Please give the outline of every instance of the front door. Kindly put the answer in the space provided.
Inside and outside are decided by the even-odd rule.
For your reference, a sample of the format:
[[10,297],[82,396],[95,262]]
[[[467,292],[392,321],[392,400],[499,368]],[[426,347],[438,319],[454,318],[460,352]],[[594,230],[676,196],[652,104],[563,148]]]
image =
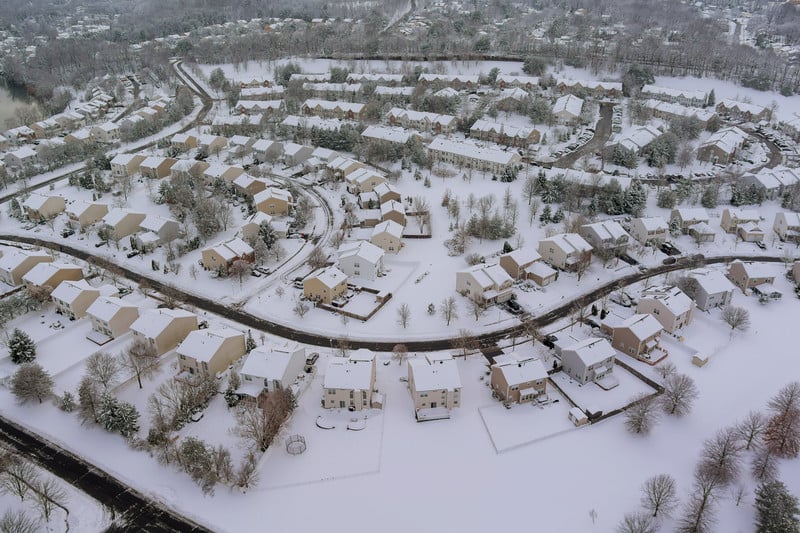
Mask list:
[[431,402],[431,408],[436,408],[437,406],[437,402]]

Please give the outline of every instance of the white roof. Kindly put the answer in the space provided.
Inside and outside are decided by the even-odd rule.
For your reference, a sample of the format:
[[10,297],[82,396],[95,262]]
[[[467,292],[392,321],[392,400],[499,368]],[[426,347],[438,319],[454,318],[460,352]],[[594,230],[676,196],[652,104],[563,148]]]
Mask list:
[[732,153],[747,139],[747,134],[735,126],[733,127],[723,128],[712,134],[705,142],[701,144],[699,148],[701,148],[713,145],[728,153]]
[[356,114],[360,113],[362,110],[365,104],[339,101],[331,101],[315,99],[308,99],[304,102],[304,106],[312,109],[318,107],[319,107],[325,110],[332,111],[338,109],[342,111],[351,111]]
[[243,171],[243,168],[237,165],[226,165],[218,163],[213,163],[204,171],[203,175],[208,177],[212,179],[220,178],[227,172],[232,169],[237,169]]
[[511,385],[533,381],[543,380],[547,378],[548,374],[544,365],[540,359],[532,357],[517,359],[513,361],[493,365],[493,367],[498,369],[503,375],[507,383]]
[[741,264],[748,278],[774,278],[775,276],[773,269],[768,263],[744,262],[737,260],[731,263],[733,264]]
[[664,101],[652,99],[647,99],[644,104],[645,108],[665,114],[677,117],[694,117],[706,123],[718,114],[711,108],[704,108],[688,107],[678,103]]
[[462,141],[451,140],[443,137],[437,137],[426,147],[430,150],[434,150],[468,157],[469,158],[505,165],[509,165],[520,157],[515,151],[507,151],[491,148],[481,147],[473,143]]
[[634,220],[638,220],[646,231],[654,231],[667,230],[669,226],[665,220],[661,217],[642,217]]
[[456,117],[451,115],[442,115],[434,113],[411,110],[395,107],[388,112],[387,116],[393,116],[403,120],[403,119],[415,122],[421,122],[426,120],[433,124],[438,123],[447,126],[457,119]]
[[502,286],[504,283],[513,282],[513,279],[498,265],[488,265],[478,264],[461,271],[461,273],[469,273],[481,287],[485,289],[489,288]]
[[736,288],[734,286],[722,271],[707,269],[697,269],[687,273],[688,277],[694,279],[707,295],[715,294],[732,291]]
[[244,337],[243,333],[233,329],[224,328],[220,329],[201,329],[192,331],[177,348],[176,352],[180,355],[188,356],[198,361],[205,362],[209,362],[213,356],[217,353],[224,342],[228,339],[238,337]]
[[121,208],[113,208],[103,217],[102,221],[103,223],[113,227],[120,223],[123,219],[129,215],[146,215],[143,213],[134,213],[127,209]]
[[701,221],[708,222],[709,218],[707,211],[703,208],[678,208],[673,211],[673,214],[677,214],[683,222],[692,221]]
[[366,81],[389,82],[393,82],[398,83],[402,82],[403,77],[402,74],[372,73],[350,73],[347,77],[347,81]]
[[35,157],[37,154],[34,148],[28,145],[24,145],[18,149],[8,153],[20,159],[30,158],[31,157]]
[[312,153],[312,156],[324,161],[329,161],[333,159],[333,158],[337,156],[337,152],[326,148],[320,147],[316,147]]
[[684,98],[692,100],[698,100],[705,101],[706,97],[705,92],[698,90],[689,90],[673,89],[649,84],[642,87],[641,94],[646,95],[650,94],[667,96],[675,98]]
[[51,198],[62,198],[58,196],[47,196],[34,193],[29,196],[28,198],[23,201],[23,207],[28,208],[35,211],[41,209],[46,203]]
[[591,366],[609,358],[615,357],[616,351],[607,340],[595,337],[590,337],[564,348],[563,351],[569,351],[575,353],[585,366]]
[[728,109],[737,109],[743,113],[748,112],[752,114],[757,115],[765,111],[766,109],[765,107],[738,101],[731,99],[723,99],[718,105]]
[[651,314],[643,313],[641,314],[636,314],[617,324],[616,327],[625,327],[630,329],[638,339],[646,339],[664,330],[659,322]]
[[566,112],[576,117],[580,115],[583,107],[583,100],[571,94],[569,95],[565,95],[557,99],[552,108],[552,113]]
[[235,109],[244,109],[250,111],[254,110],[263,111],[269,111],[278,110],[283,107],[283,100],[240,100],[235,104]]
[[90,285],[85,279],[75,281],[71,280],[66,280],[62,282],[55,288],[51,294],[53,298],[64,302],[70,305],[82,294],[86,291],[95,291],[99,296],[99,291]]
[[261,211],[257,211],[248,219],[247,223],[251,223],[259,225],[265,222],[270,224],[272,221],[272,217],[268,214]]
[[92,202],[79,200],[72,203],[66,211],[67,213],[78,217],[89,209],[95,206],[102,206],[109,207],[105,204],[100,202]]
[[739,221],[760,221],[760,215],[758,211],[753,209],[727,208],[722,212],[728,211],[729,215]]
[[392,96],[412,96],[416,87],[406,86],[393,87],[383,86],[376,86],[374,93],[375,95]]
[[360,185],[375,177],[385,180],[384,176],[380,173],[370,168],[363,167],[354,170],[349,174],[347,175],[346,180],[351,183],[356,183]]
[[171,172],[189,172],[197,163],[197,161],[188,159],[180,159],[170,168]]
[[416,132],[399,127],[394,127],[375,125],[373,125],[366,128],[361,134],[361,136],[370,139],[384,140],[385,141],[404,144],[414,135],[418,135]]
[[276,86],[272,87],[259,87],[245,88],[241,89],[240,94],[240,98],[245,100],[249,98],[264,96],[277,95],[282,95],[284,92],[284,88],[281,86]]
[[372,384],[372,376],[373,362],[355,360],[351,358],[345,358],[335,357],[329,361],[325,374],[322,386],[327,389],[361,390],[370,391]]
[[172,323],[174,319],[189,317],[197,317],[194,313],[180,309],[159,308],[157,309],[151,309],[144,311],[130,327],[132,331],[137,332],[148,338],[155,338],[159,335]]
[[284,154],[291,156],[297,154],[301,149],[307,148],[303,145],[299,144],[290,142],[286,142],[283,146]]
[[512,138],[527,139],[533,132],[533,128],[525,127],[519,127],[491,121],[487,120],[479,119],[473,125],[470,129],[470,132],[484,132],[489,133],[494,132],[498,134],[502,134]]
[[124,301],[117,297],[110,296],[100,296],[91,304],[87,310],[87,314],[95,317],[100,320],[107,321],[111,320],[121,309],[128,308],[139,309],[136,305]]
[[292,201],[291,193],[287,190],[272,187],[269,187],[255,194],[253,198],[254,205],[257,205],[264,201],[274,198],[289,203]]
[[187,142],[190,138],[194,138],[196,141],[196,134],[191,132],[185,133],[177,133],[171,138],[171,142],[176,143],[183,143]]
[[584,225],[583,228],[591,229],[593,231],[603,240],[608,239],[616,240],[620,238],[628,235],[618,222],[611,220],[607,220]]
[[380,207],[381,215],[385,215],[391,212],[397,212],[405,215],[405,209],[403,205],[399,202],[395,200],[390,200],[381,204]]
[[18,266],[29,257],[49,257],[49,254],[43,250],[36,251],[30,250],[13,249],[4,253],[0,258],[0,270],[9,272]]
[[533,248],[521,248],[502,255],[499,257],[509,257],[518,265],[524,265],[535,262],[541,259],[541,255]]
[[675,315],[680,315],[689,311],[692,307],[693,303],[691,299],[677,287],[671,286],[663,286],[659,287],[653,287],[645,290],[642,294],[642,300],[647,299],[654,299],[660,302]]
[[23,276],[22,280],[35,285],[40,285],[47,281],[51,277],[55,274],[64,269],[69,270],[80,270],[82,275],[82,268],[74,264],[55,262],[43,262],[36,265]]
[[447,98],[451,98],[458,97],[459,95],[458,91],[450,87],[447,87],[435,92],[433,96]]
[[280,144],[270,140],[264,139],[259,139],[254,143],[252,147],[254,151],[262,152],[267,150],[276,144],[280,145]]
[[315,129],[329,131],[337,131],[345,124],[351,123],[334,118],[330,119],[323,118],[316,116],[307,116],[287,115],[279,125],[292,128]]
[[702,221],[697,223],[690,225],[688,229],[689,229],[700,235],[705,235],[714,234],[715,230],[707,223]]
[[175,221],[158,215],[147,215],[139,225],[140,229],[144,231],[149,231],[157,234],[166,224],[179,224]]
[[800,213],[792,212],[780,212],[776,214],[776,219],[778,216],[782,216],[785,218],[786,222],[788,228],[800,227]]
[[526,273],[538,276],[544,278],[554,275],[557,271],[545,263],[537,261],[524,269]]
[[608,141],[607,145],[612,146],[619,145],[634,152],[638,152],[643,148],[662,135],[660,131],[651,126],[642,126],[616,135]]
[[373,237],[382,233],[387,233],[395,237],[402,238],[403,226],[396,222],[392,220],[388,220],[380,223],[375,226],[371,235]]
[[591,251],[593,250],[592,246],[576,233],[565,233],[552,236],[552,237],[541,240],[540,243],[552,243],[557,246],[568,255],[573,253]]
[[316,278],[328,288],[334,288],[343,281],[346,281],[347,276],[336,267],[330,266],[320,271],[316,274],[311,275],[306,279]]
[[423,81],[434,82],[439,81],[448,82],[459,81],[465,83],[469,82],[475,84],[479,82],[479,75],[458,75],[426,73],[422,73],[419,77],[419,81]]
[[384,250],[368,241],[361,240],[342,244],[338,250],[338,257],[340,261],[344,258],[356,256],[363,259],[373,265],[378,263],[385,254]]
[[451,358],[442,358],[434,360],[429,360],[425,358],[416,358],[409,361],[409,370],[413,377],[415,391],[455,390],[461,388],[461,382],[456,362]]
[[379,197],[391,192],[399,193],[398,189],[395,186],[388,182],[382,182],[375,186],[373,190]]
[[525,85],[525,84],[538,85],[540,78],[531,76],[511,75],[500,75],[496,78],[498,83],[504,83],[508,85],[516,84]]
[[262,378],[268,380],[282,380],[293,357],[300,357],[305,359],[305,349],[295,342],[291,341],[287,341],[285,345],[272,344],[259,346],[255,348],[250,352],[241,369],[241,374],[258,378]]
[[355,93],[360,91],[363,86],[359,83],[342,83],[320,82],[307,82],[302,84],[302,89],[315,92],[351,92]]
[[580,79],[576,80],[559,78],[557,81],[557,85],[563,84],[566,86],[571,87],[579,85],[586,88],[595,89],[600,88],[606,90],[613,90],[622,91],[622,84],[619,82],[609,82],[593,80],[584,80]]

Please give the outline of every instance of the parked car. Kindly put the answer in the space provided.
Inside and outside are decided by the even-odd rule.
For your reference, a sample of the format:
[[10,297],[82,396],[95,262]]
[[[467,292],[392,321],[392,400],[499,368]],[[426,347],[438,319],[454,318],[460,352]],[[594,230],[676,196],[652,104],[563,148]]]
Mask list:
[[755,245],[762,250],[766,250],[766,245],[761,241],[755,241]]
[[543,344],[549,348],[554,348],[555,344],[555,343],[558,339],[557,336],[550,334],[552,335],[546,335],[542,340],[542,344]]

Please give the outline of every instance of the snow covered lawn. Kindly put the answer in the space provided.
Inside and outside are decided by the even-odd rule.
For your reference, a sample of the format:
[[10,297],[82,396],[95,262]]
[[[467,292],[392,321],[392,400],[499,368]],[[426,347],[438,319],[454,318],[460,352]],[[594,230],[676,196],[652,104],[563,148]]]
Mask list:
[[635,395],[643,392],[649,394],[656,391],[619,365],[614,365],[613,374],[619,382],[619,385],[609,390],[604,390],[593,381],[581,386],[562,371],[550,377],[577,406],[584,410],[608,412],[623,407],[628,404]]

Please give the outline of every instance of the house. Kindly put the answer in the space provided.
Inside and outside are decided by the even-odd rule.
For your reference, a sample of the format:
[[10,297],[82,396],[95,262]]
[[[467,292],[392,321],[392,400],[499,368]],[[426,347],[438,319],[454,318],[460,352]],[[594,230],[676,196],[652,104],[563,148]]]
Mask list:
[[131,326],[139,316],[138,307],[117,297],[107,296],[98,296],[86,310],[86,315],[90,318],[92,325],[92,331],[86,336],[90,340],[101,345],[128,332]]
[[331,266],[316,271],[312,273],[303,280],[303,291],[304,297],[311,301],[318,302],[329,305],[347,292],[347,275],[335,267]]
[[158,308],[144,311],[130,326],[134,339],[139,340],[153,348],[156,354],[160,356],[173,349],[177,346],[193,331],[198,330],[198,322],[197,315],[182,309]]
[[233,183],[235,179],[244,174],[244,168],[236,165],[228,165],[217,163],[211,163],[203,172],[202,177],[207,184],[214,185],[218,180],[222,180],[227,184]]
[[98,202],[78,201],[74,201],[66,210],[69,225],[75,229],[83,230],[102,219],[109,211],[107,204]]
[[654,316],[668,332],[674,333],[682,327],[690,324],[693,317],[695,303],[684,293],[679,288],[672,286],[660,286],[646,289],[642,292],[642,296],[637,304],[636,313],[648,313]]
[[337,408],[342,409],[346,408],[352,411],[359,411],[373,407],[373,396],[375,392],[375,383],[376,369],[374,352],[364,349],[354,350],[348,358],[334,357],[329,360],[323,380],[323,393],[322,407],[329,409]]
[[118,142],[120,138],[119,129],[118,125],[110,121],[94,126],[92,126],[90,130],[91,135],[96,142],[107,144],[112,144]]
[[139,249],[149,249],[154,248],[162,244],[170,242],[179,237],[181,232],[180,223],[175,220],[170,219],[156,215],[147,215],[140,224],[140,232],[135,239],[136,244]]
[[66,207],[65,198],[58,196],[47,196],[33,193],[22,202],[22,207],[25,211],[28,220],[35,222],[42,222],[53,218],[65,211]]
[[648,98],[666,102],[677,103],[686,106],[702,107],[706,105],[707,96],[705,92],[698,90],[693,90],[673,89],[649,84],[645,84],[639,93],[642,98]]
[[523,356],[521,357],[514,357],[509,361],[501,363],[497,362],[491,366],[491,389],[504,404],[532,402],[541,395],[546,395],[548,372],[541,360],[532,356]]
[[438,74],[423,72],[418,79],[418,83],[425,85],[429,84],[442,85],[448,85],[456,89],[467,89],[479,86],[479,75],[460,75]]
[[561,360],[563,371],[582,386],[593,381],[605,389],[612,388],[618,384],[616,378],[613,374],[616,352],[607,340],[595,337],[590,337],[563,348],[561,352]]
[[252,146],[253,156],[256,161],[261,162],[274,161],[281,157],[283,153],[283,144],[279,142],[275,142],[270,140],[258,139]]
[[427,147],[429,157],[433,163],[448,163],[461,168],[473,169],[499,175],[508,170],[512,169],[521,162],[521,157],[517,151],[511,150],[507,151],[486,147],[482,147],[470,142],[453,140],[438,136]]
[[35,164],[37,160],[37,152],[31,145],[24,145],[16,150],[8,152],[4,155],[4,159],[5,165],[9,168],[21,169]]
[[394,200],[390,200],[380,205],[381,221],[391,220],[403,226],[406,226],[406,216],[405,209],[400,202]]
[[700,243],[713,242],[715,239],[715,231],[710,225],[704,222],[699,222],[688,227],[688,233],[695,241],[699,245]]
[[697,149],[697,159],[701,161],[707,161],[717,164],[728,164],[733,161],[739,149],[741,149],[747,140],[747,134],[734,125],[733,127],[723,128],[714,133],[704,142],[699,145]]
[[212,270],[227,273],[229,269],[235,261],[244,261],[250,263],[254,263],[254,250],[245,242],[239,238],[233,238],[229,240],[207,248],[203,249],[201,253],[201,260],[203,267],[207,270]]
[[284,226],[267,214],[257,210],[241,227],[241,238],[247,242],[259,235],[261,224],[266,223],[270,224],[278,238],[285,238],[287,234],[288,226]]
[[442,115],[434,113],[410,110],[398,107],[394,107],[386,114],[387,122],[391,125],[399,125],[405,128],[429,133],[440,134],[446,134],[454,132],[458,123],[457,117],[450,115]]
[[668,240],[669,226],[665,220],[661,217],[639,217],[631,220],[630,229],[631,236],[643,245],[658,245]]
[[334,96],[349,98],[355,98],[362,91],[362,85],[359,83],[343,83],[321,82],[307,82],[302,84],[302,89],[315,95],[323,97]]
[[718,113],[747,122],[752,122],[757,123],[766,120],[771,120],[771,112],[767,107],[741,102],[730,99],[724,99],[717,104],[716,109]]
[[402,83],[403,78],[403,74],[373,73],[350,73],[345,80],[349,83],[357,83],[368,82],[391,85]]
[[43,250],[38,251],[18,249],[14,249],[4,253],[0,258],[0,280],[10,286],[14,287],[22,283],[23,276],[40,263],[47,263],[53,261],[53,257]]
[[206,169],[210,166],[209,163],[192,159],[178,159],[176,163],[170,168],[170,179],[191,178],[199,178]]
[[377,99],[387,100],[395,102],[406,102],[412,97],[415,91],[415,87],[407,86],[400,86],[396,87],[388,86],[376,86],[373,95]]
[[405,145],[408,141],[413,139],[417,140],[421,140],[421,135],[417,132],[413,130],[408,130],[401,127],[397,127],[374,125],[370,125],[361,133],[361,137],[366,141],[386,145]]
[[800,242],[800,213],[790,212],[778,212],[775,216],[773,227],[774,232],[777,234],[781,241],[789,241],[797,243]]
[[499,110],[511,110],[519,108],[519,105],[523,102],[530,99],[530,93],[522,88],[516,87],[512,88],[502,89],[496,100],[496,105]]
[[792,276],[796,284],[800,284],[800,260],[798,260],[794,262],[792,269]]
[[239,96],[244,100],[270,100],[276,98],[283,98],[285,91],[283,86],[275,86],[273,87],[255,87],[242,89]]
[[513,280],[500,265],[490,265],[478,264],[464,270],[456,272],[456,291],[471,300],[484,304],[499,303],[511,299],[513,295]]
[[295,73],[290,76],[289,82],[325,82],[330,80],[330,73]]
[[773,168],[764,167],[755,174],[749,173],[741,177],[741,184],[746,187],[754,186],[762,192],[767,199],[776,199],[782,197],[787,190],[793,186],[800,184],[800,172],[796,169],[781,166]]
[[726,307],[731,301],[735,287],[721,271],[702,268],[693,270],[686,274],[690,281],[686,290],[686,294],[693,299],[696,305],[700,310],[707,311],[715,307]]
[[596,254],[603,252],[617,256],[624,255],[627,251],[630,237],[618,222],[610,220],[606,220],[581,226],[578,234],[585,239],[594,249]]
[[661,137],[662,132],[651,126],[642,126],[616,134],[605,144],[604,151],[606,158],[613,158],[614,152],[617,148],[623,149],[638,155],[643,155],[646,147],[655,140]]
[[760,224],[753,222],[747,222],[739,225],[736,231],[737,237],[744,242],[763,242],[766,233],[761,228]]
[[283,160],[286,166],[293,166],[301,164],[310,158],[313,151],[312,147],[289,142],[283,144]]
[[388,253],[398,253],[402,247],[402,240],[403,226],[391,220],[387,220],[376,225],[371,233],[370,242],[381,248]]
[[573,233],[563,233],[539,241],[538,252],[545,261],[554,268],[567,271],[576,271],[588,265],[591,260],[592,252],[592,246],[582,238],[579,234]]
[[266,79],[250,78],[239,82],[240,88],[243,90],[247,88],[272,87],[271,81]]
[[[249,120],[250,123],[260,123],[264,114],[272,114],[283,110],[285,105],[283,100],[270,99],[268,100],[241,100],[236,103],[234,110],[240,115],[246,115],[251,117]],[[261,119],[256,118],[261,116]]]
[[291,194],[288,190],[272,187],[269,187],[254,195],[253,200],[254,208],[258,211],[263,212],[272,216],[288,215],[293,203],[293,198]]
[[660,338],[664,328],[655,317],[645,313],[634,315],[624,320],[616,322],[612,321],[605,322],[600,326],[605,332],[610,330],[611,338],[611,345],[616,349],[626,354],[653,365],[668,355],[659,345]]
[[206,134],[197,135],[197,146],[200,151],[208,155],[217,154],[226,148],[228,143],[226,138],[221,136]]
[[379,184],[383,183],[387,180],[384,175],[376,171],[369,168],[364,167],[354,169],[344,175],[347,191],[356,195],[367,192],[371,192]]
[[50,296],[55,305],[57,312],[71,320],[83,318],[86,314],[88,308],[100,295],[100,291],[88,284],[87,280],[81,279],[76,281],[70,280],[64,280],[53,290]]
[[556,100],[552,108],[551,114],[556,119],[559,124],[573,124],[579,121],[583,107],[584,101],[573,95],[569,94],[560,97]]
[[334,178],[345,179],[352,173],[359,169],[365,168],[364,164],[360,162],[343,156],[340,156],[335,158],[326,165],[326,168],[330,171]]
[[573,93],[588,94],[597,98],[608,97],[613,98],[622,94],[622,84],[618,82],[608,82],[593,80],[556,79],[555,88],[562,93]]
[[112,208],[102,219],[103,229],[108,239],[117,241],[138,231],[141,223],[147,216],[145,213],[132,212],[127,209],[119,208]]
[[191,375],[198,375],[215,377],[246,353],[245,342],[245,335],[239,331],[227,328],[213,329],[208,328],[191,331],[175,350],[178,355],[179,373],[187,373]]
[[748,294],[748,290],[763,284],[773,284],[775,277],[773,270],[768,264],[764,263],[743,262],[740,260],[736,260],[730,263],[727,276],[744,294]]
[[304,367],[306,359],[306,349],[295,342],[286,340],[285,344],[272,343],[255,347],[247,356],[240,370],[241,384],[237,392],[245,401],[251,401],[261,406],[266,393],[278,390],[287,390],[304,372]]
[[525,147],[531,144],[540,142],[540,132],[534,128],[513,126],[487,120],[479,119],[474,123],[470,129],[470,137],[482,140],[503,144],[508,146]]
[[384,269],[383,264],[384,250],[373,244],[367,241],[357,241],[342,244],[338,250],[338,267],[347,277],[357,277],[367,279],[374,281],[379,276],[383,274]]
[[401,202],[401,195],[398,189],[392,184],[388,182],[384,182],[374,185],[373,191],[377,196],[377,205],[379,205],[389,201]]
[[77,281],[84,278],[83,269],[79,266],[67,263],[53,262],[43,262],[36,265],[23,276],[22,279],[27,289],[49,287],[51,290],[57,288],[63,281],[68,280]]
[[526,90],[536,89],[539,87],[540,79],[539,77],[525,76],[499,75],[496,79],[496,83],[499,88],[504,89],[508,87],[515,87],[522,88]]
[[449,411],[459,407],[461,403],[461,381],[456,362],[450,355],[436,355],[432,353],[425,356],[412,359],[408,363],[408,385],[412,398],[416,416],[419,421],[435,418],[449,418]]
[[[40,149],[44,146],[52,146],[59,145],[62,143],[90,143],[96,140],[95,139],[92,133],[92,128],[82,128],[71,132],[62,138],[42,139],[39,145]],[[53,141],[55,144],[46,143],[44,141]],[[41,150],[39,156],[40,162],[42,159]]]
[[575,427],[580,427],[589,424],[589,420],[586,414],[578,407],[574,407],[569,410],[568,415],[568,419],[572,422]]
[[235,189],[239,194],[246,195],[251,197],[260,192],[265,190],[269,186],[269,182],[267,180],[253,177],[245,173],[243,173],[235,179],[232,183]]
[[709,216],[705,209],[701,208],[678,208],[671,211],[670,222],[672,224],[677,224],[681,230],[683,234],[690,234],[690,227],[700,223],[709,224]]
[[644,109],[650,112],[653,117],[662,119],[668,122],[678,119],[691,118],[697,120],[702,128],[707,128],[712,121],[719,117],[713,108],[705,108],[689,107],[676,103],[661,101],[654,99],[649,99],[644,102]]
[[139,170],[142,177],[153,179],[160,179],[169,176],[171,167],[178,161],[176,159],[156,156],[149,156],[140,163]]
[[558,272],[541,261],[541,255],[533,249],[518,249],[500,256],[499,260],[499,264],[514,280],[531,280],[541,286],[545,286],[558,279]]
[[171,139],[170,143],[172,147],[182,152],[188,151],[197,147],[197,136],[195,132],[188,132],[184,133],[176,133]]
[[303,103],[302,108],[303,113],[309,115],[315,115],[324,118],[335,118],[351,120],[361,120],[364,107],[364,104],[339,101],[330,101],[324,100],[308,99]]
[[37,139],[44,139],[57,136],[61,131],[61,126],[58,122],[51,118],[50,118],[36,122],[30,125],[30,127],[35,133]]
[[132,154],[119,154],[110,160],[112,176],[116,178],[132,176],[139,171],[140,165],[146,158],[146,155]]

